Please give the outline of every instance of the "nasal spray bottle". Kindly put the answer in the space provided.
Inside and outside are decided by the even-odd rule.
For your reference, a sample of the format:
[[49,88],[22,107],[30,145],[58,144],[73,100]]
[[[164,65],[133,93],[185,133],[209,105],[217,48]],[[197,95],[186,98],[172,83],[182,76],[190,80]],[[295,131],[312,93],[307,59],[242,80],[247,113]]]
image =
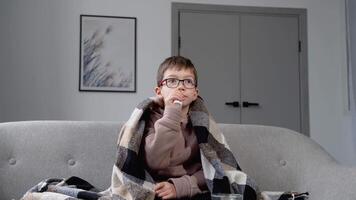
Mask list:
[[176,104],[178,104],[181,108],[182,106],[182,102],[178,100],[174,100],[173,103]]

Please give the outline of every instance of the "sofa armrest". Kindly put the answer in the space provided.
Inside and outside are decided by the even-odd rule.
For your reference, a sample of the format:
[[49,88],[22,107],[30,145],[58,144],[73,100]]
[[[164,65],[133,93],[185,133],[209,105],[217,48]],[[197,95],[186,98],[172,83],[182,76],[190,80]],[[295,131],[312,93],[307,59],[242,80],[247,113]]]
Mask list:
[[305,189],[305,190],[310,192],[310,199],[312,200],[323,199],[334,200],[332,199],[352,200],[356,199],[356,168],[352,167],[348,167],[335,163],[331,163],[333,164],[323,166],[306,171],[305,178],[305,185],[301,185],[301,189]]

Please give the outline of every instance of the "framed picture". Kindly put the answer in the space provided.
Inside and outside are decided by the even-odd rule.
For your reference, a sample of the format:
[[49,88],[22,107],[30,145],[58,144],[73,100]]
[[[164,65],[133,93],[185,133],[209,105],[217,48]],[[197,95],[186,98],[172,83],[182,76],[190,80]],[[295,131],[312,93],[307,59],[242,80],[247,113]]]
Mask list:
[[80,15],[80,72],[79,91],[92,91],[115,92],[136,92],[136,18],[132,17],[99,16],[95,15]]

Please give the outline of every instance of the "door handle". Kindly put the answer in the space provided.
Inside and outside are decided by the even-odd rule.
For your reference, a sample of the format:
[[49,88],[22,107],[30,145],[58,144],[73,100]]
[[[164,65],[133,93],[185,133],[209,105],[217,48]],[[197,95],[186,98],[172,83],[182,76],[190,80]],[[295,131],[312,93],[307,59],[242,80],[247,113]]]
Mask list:
[[241,106],[246,107],[255,106],[259,106],[259,103],[255,103],[245,102],[245,101],[241,104],[244,104]]
[[225,105],[232,105],[234,107],[239,107],[240,105],[238,101],[235,101],[231,102],[225,102]]

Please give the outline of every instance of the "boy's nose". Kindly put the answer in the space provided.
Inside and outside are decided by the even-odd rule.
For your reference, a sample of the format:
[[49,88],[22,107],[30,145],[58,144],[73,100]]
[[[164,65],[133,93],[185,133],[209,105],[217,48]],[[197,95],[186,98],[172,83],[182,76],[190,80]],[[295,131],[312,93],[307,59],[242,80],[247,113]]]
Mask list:
[[177,88],[180,90],[184,90],[185,88],[184,83],[183,82],[179,82]]

